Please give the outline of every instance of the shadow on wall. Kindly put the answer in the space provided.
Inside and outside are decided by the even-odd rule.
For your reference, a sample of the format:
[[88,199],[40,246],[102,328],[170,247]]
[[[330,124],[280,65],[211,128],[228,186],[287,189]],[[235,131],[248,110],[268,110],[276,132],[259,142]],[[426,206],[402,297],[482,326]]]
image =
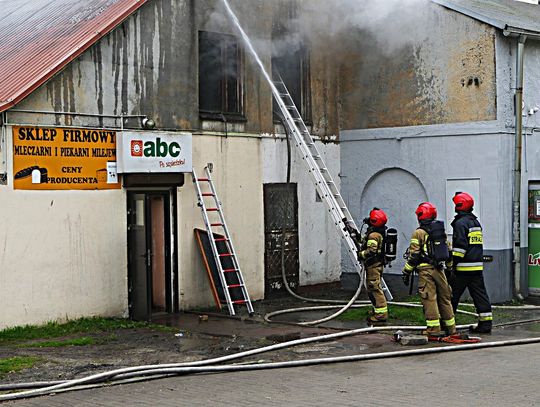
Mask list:
[[397,259],[392,263],[392,267],[385,272],[400,273],[404,265],[403,254],[407,248],[412,233],[418,226],[415,213],[418,204],[428,200],[426,190],[418,178],[411,173],[400,168],[387,168],[373,175],[367,183],[361,195],[361,216],[365,218],[373,207],[377,207],[385,211],[388,216],[388,226],[398,229],[398,236]]

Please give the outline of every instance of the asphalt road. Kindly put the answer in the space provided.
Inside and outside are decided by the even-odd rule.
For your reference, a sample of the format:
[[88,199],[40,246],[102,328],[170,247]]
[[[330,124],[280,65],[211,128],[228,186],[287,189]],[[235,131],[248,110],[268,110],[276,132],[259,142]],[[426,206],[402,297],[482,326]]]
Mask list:
[[8,402],[2,405],[12,406],[229,406],[360,406],[540,406],[540,344],[525,345],[367,361],[322,365],[308,367],[232,373],[196,375],[163,379],[134,384],[64,393],[44,397]]

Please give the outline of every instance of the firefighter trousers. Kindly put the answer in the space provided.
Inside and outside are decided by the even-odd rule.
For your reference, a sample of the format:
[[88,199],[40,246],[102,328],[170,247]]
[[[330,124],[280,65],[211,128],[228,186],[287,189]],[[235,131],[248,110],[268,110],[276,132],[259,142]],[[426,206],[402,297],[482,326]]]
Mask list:
[[427,331],[428,334],[437,334],[441,333],[441,321],[445,331],[450,334],[456,333],[454,313],[451,302],[451,289],[443,271],[430,266],[418,269],[419,278],[418,285],[419,294],[423,305],[424,313],[426,319]]
[[381,286],[381,279],[383,272],[383,266],[380,262],[366,267],[366,271],[367,287],[368,296],[373,306],[375,315],[384,316],[386,318],[388,312],[387,303],[384,293]]
[[451,280],[452,294],[452,304],[454,312],[456,311],[461,297],[466,289],[468,289],[479,317],[479,327],[489,330],[491,329],[492,321],[492,310],[490,300],[484,282],[483,274],[471,273],[462,273],[456,272]]

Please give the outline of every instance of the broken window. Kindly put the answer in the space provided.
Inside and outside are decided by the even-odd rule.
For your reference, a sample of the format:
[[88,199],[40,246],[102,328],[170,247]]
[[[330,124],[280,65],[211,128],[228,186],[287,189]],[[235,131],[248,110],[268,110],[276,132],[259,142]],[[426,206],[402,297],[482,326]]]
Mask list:
[[[306,42],[301,33],[293,31],[290,27],[295,27],[294,21],[297,19],[297,7],[291,4],[280,9],[274,19],[272,35],[273,48],[272,55],[272,65],[274,78],[277,79],[277,74],[280,75],[289,91],[294,102],[305,122],[309,124],[311,120],[310,64],[309,52]],[[280,111],[274,100],[274,118],[277,119],[276,113]]]
[[223,115],[240,118],[243,112],[242,99],[241,58],[241,50],[237,38],[231,35],[200,31],[199,36],[199,108],[201,117],[204,118],[225,120]]

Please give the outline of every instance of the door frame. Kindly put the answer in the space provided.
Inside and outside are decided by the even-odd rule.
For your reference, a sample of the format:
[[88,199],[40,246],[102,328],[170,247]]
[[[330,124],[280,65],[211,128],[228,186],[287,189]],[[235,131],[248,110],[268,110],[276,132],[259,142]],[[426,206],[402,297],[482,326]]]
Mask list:
[[[178,312],[178,292],[177,227],[177,221],[176,217],[177,211],[177,199],[176,188],[165,188],[140,187],[126,189],[127,207],[128,212],[131,208],[131,202],[134,194],[143,194],[145,211],[144,217],[145,225],[145,235],[146,255],[151,254],[152,242],[152,219],[150,207],[150,201],[152,197],[159,196],[163,197],[164,223],[165,264],[165,300],[166,308],[165,312],[170,313]],[[153,313],[152,306],[152,267],[151,262],[146,261],[146,297],[147,319],[151,318]],[[129,289],[131,282],[133,270],[131,269],[132,263],[130,260],[131,243],[129,227],[131,224],[130,214],[128,213],[127,223],[128,243],[127,251],[128,259],[128,302],[130,306],[130,313],[129,317],[132,318],[131,307],[132,302],[138,300],[132,298]]]

